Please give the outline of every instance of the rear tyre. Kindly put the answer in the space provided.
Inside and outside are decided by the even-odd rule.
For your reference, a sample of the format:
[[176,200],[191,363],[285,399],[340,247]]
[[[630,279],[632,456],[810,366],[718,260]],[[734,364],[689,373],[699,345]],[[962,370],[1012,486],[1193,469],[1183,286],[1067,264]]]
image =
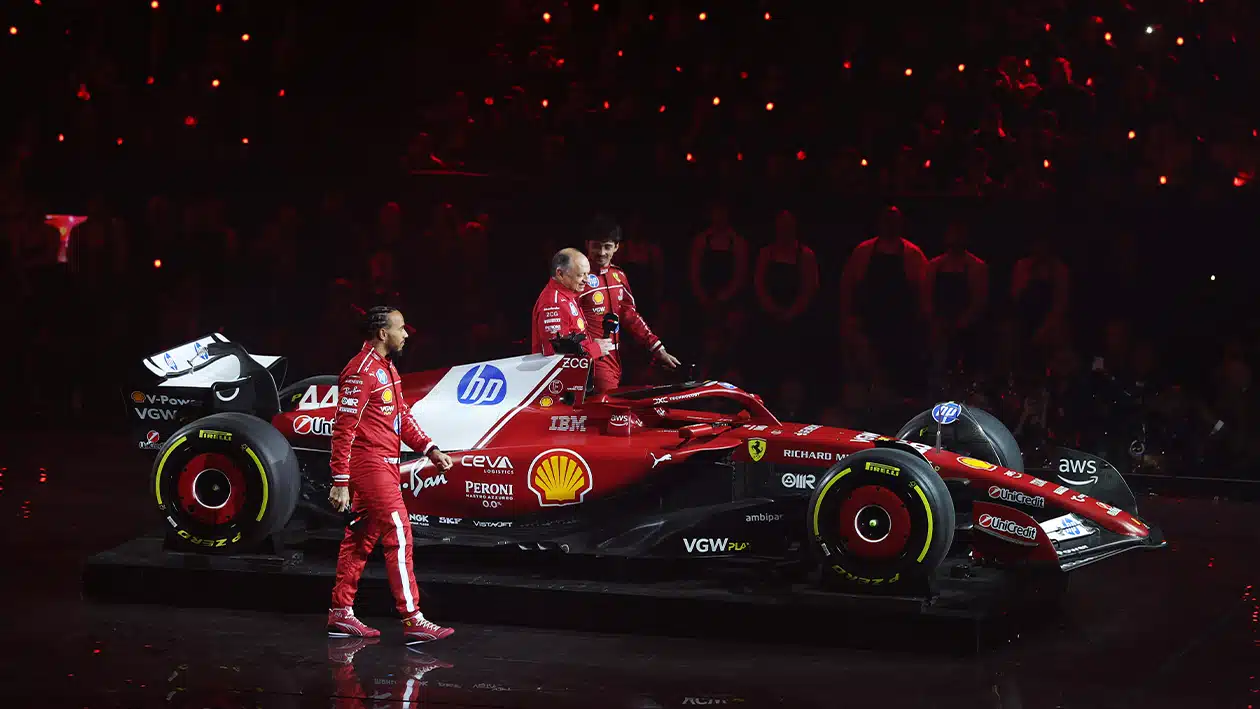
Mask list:
[[955,521],[954,505],[945,483],[922,457],[899,449],[879,448],[854,453],[830,468],[817,485],[807,511],[807,534],[823,566],[824,580],[865,587],[915,584],[929,580],[952,546]]
[[247,550],[284,527],[295,509],[300,487],[300,472],[296,456],[284,436],[265,421],[244,413],[219,413],[198,420],[176,431],[158,454],[150,480],[151,491],[178,547],[204,552],[229,554]]
[[[1019,472],[1024,472],[1024,462],[1020,448],[1013,435],[1002,422],[984,410],[963,405],[959,418],[955,423],[942,427],[941,446],[952,452],[986,461]],[[914,417],[899,430],[897,437],[909,441],[935,446],[937,426],[929,409]]]

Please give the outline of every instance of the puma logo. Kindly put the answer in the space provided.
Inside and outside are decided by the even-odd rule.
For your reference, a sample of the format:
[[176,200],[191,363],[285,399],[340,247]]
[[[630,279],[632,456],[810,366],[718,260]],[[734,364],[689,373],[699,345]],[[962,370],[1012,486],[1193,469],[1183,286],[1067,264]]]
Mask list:
[[660,463],[672,460],[672,454],[665,454],[662,458],[657,458],[653,453],[649,452],[650,457],[652,457],[653,461],[652,469],[654,469]]

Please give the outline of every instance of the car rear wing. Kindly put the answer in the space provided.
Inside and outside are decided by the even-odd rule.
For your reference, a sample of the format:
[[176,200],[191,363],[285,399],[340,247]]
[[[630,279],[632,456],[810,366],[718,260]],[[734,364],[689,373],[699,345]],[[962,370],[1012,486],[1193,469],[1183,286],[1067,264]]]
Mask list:
[[281,356],[252,355],[242,346],[217,332],[142,359],[142,369],[131,382],[124,396],[128,409],[128,422],[141,449],[154,449],[172,433],[186,422],[215,413],[229,411],[247,413],[269,420],[281,410],[278,393],[287,372],[287,360]]

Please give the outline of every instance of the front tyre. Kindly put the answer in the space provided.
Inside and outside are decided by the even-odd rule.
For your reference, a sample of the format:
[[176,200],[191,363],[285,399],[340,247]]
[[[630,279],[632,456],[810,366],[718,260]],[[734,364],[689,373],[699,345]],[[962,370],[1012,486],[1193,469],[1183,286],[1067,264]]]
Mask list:
[[174,433],[156,457],[149,488],[171,531],[181,547],[203,552],[228,554],[243,551],[282,529],[294,512],[300,488],[300,472],[296,456],[285,437],[265,420],[235,412],[215,414],[195,421]]
[[922,457],[897,449],[880,448],[862,451],[845,458],[827,471],[812,495],[807,514],[807,534],[823,566],[823,575],[852,585],[870,587],[925,581],[931,577],[952,546],[955,520],[953,501],[944,482]]

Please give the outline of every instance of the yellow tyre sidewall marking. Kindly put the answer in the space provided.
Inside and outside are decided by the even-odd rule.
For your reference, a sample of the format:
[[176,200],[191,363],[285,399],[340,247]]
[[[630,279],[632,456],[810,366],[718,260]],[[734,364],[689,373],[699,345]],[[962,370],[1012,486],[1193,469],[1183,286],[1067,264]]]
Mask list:
[[159,506],[163,505],[163,501],[161,491],[161,481],[164,470],[164,466],[172,452],[188,439],[186,435],[174,441],[170,446],[169,446],[159,462],[157,472],[155,476],[155,494],[157,502]]
[[[916,559],[916,563],[922,563],[930,547],[934,531],[933,517],[930,505],[920,486],[912,483],[912,487],[922,502],[925,510],[927,522],[927,532],[922,550]],[[852,468],[846,468],[828,482],[823,488],[814,507],[812,518],[812,526],[813,532],[816,537],[820,535],[819,520],[821,505],[832,485],[848,474],[852,472]]]
[[248,445],[243,445],[242,448],[246,453],[255,463],[260,474],[262,485],[262,501],[255,521],[261,521],[268,507],[269,495],[269,488],[264,467],[260,460]]

